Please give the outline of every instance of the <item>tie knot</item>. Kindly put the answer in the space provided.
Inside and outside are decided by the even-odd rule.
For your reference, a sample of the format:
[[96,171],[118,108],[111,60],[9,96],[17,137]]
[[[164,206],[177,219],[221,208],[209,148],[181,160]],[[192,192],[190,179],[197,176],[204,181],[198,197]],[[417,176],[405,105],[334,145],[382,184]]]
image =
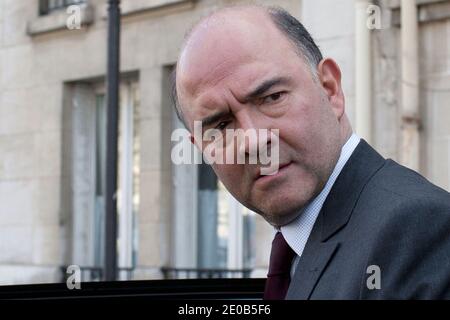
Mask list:
[[281,232],[277,232],[272,243],[272,246],[270,258],[269,271],[268,276],[271,276],[285,274],[289,274],[291,266],[295,253],[285,240]]

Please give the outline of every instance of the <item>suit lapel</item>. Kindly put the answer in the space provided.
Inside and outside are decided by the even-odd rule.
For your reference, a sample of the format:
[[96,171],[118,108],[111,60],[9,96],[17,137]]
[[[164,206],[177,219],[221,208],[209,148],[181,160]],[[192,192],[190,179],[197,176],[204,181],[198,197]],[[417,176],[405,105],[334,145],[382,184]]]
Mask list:
[[287,300],[296,299],[304,300],[309,299],[312,292],[326,266],[338,249],[340,243],[334,242],[335,243],[329,242],[327,243],[319,243],[312,248],[308,252],[304,252],[300,260],[288,291],[286,297]]
[[330,192],[315,223],[296,269],[296,270],[285,299],[309,299],[322,274],[327,266],[332,260],[339,248],[339,242],[333,241],[333,236],[347,224],[359,197],[364,187],[370,179],[383,165],[385,161],[382,157],[362,139],[339,175]]
[[385,164],[385,160],[365,141],[362,138],[361,140],[339,175],[322,207],[321,214],[323,218],[321,241],[325,241],[334,235],[338,231],[346,225],[361,194],[365,186],[375,173]]

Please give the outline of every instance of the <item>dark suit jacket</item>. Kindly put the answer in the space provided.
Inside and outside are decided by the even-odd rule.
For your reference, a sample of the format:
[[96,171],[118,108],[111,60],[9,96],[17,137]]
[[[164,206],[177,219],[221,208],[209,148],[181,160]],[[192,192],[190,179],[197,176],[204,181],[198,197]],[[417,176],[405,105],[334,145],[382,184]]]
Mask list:
[[[432,184],[417,173],[402,166],[391,160],[385,160],[362,139],[339,175],[327,198],[317,219],[299,262],[285,299],[450,299],[450,193]],[[376,282],[375,275],[379,266],[380,288],[371,289]]]

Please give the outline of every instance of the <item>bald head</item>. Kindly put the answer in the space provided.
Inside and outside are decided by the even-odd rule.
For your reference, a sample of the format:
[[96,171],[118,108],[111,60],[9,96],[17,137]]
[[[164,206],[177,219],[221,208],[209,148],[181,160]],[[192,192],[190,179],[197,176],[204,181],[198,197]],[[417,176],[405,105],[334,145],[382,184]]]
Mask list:
[[[237,5],[219,9],[202,18],[196,23],[192,27],[186,34],[182,48],[181,55],[187,47],[198,44],[197,39],[210,32],[214,33],[219,31],[223,28],[227,28],[241,22],[247,22],[247,26],[252,23],[270,20],[267,7],[256,5]],[[239,27],[245,27],[245,23]]]
[[[322,59],[322,54],[310,35],[300,22],[282,8],[257,5],[242,5],[223,8],[202,19],[191,28],[186,35],[177,66],[171,78],[172,90],[172,97],[178,116],[185,126],[190,128],[186,122],[179,102],[180,88],[176,83],[183,80],[185,75],[190,73],[186,66],[186,61],[189,61],[190,69],[198,71],[203,67],[205,59],[215,55],[218,50],[234,52],[240,50],[244,53],[248,47],[264,44],[258,51],[273,50],[273,38],[283,38],[289,45],[289,50],[295,52],[308,66],[313,75],[316,76],[316,67]],[[217,61],[216,71],[220,73],[220,68],[225,66],[224,61]],[[199,59],[191,59],[195,53]],[[186,83],[188,89],[190,84]]]

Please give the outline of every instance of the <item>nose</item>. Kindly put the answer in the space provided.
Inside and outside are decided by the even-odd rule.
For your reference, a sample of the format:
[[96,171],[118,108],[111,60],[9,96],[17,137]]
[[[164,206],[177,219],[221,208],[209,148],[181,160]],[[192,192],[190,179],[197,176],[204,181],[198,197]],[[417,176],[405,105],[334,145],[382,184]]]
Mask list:
[[256,164],[258,161],[258,154],[265,151],[270,145],[271,141],[271,135],[269,131],[268,133],[269,128],[266,128],[263,123],[260,123],[257,118],[253,117],[249,112],[242,111],[236,117],[239,124],[238,130],[239,129],[237,136],[238,150],[239,155],[244,157],[248,160],[250,157],[250,161],[245,163],[249,163]]

